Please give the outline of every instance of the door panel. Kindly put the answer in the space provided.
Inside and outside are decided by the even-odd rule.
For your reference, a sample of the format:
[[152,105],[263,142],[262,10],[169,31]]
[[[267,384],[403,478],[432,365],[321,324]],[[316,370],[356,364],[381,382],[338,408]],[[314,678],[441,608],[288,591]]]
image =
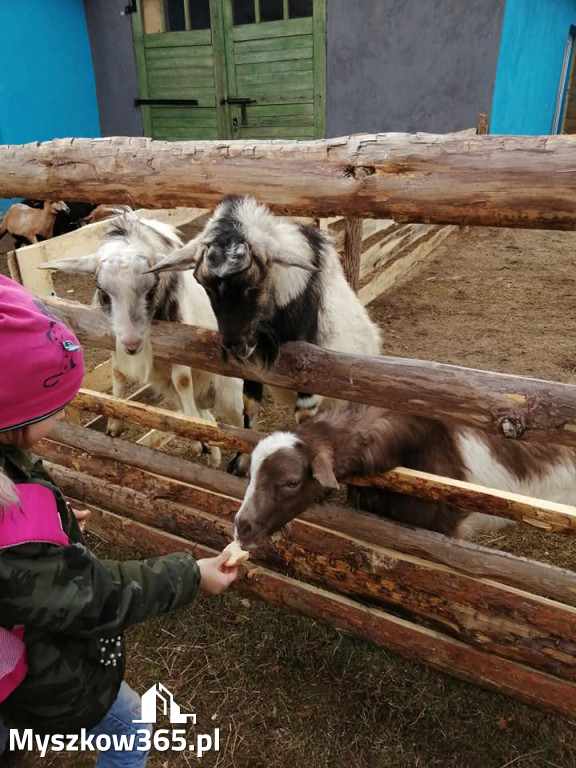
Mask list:
[[[202,0],[202,14],[198,15],[194,0],[142,0],[143,7],[134,23],[134,35],[139,76],[140,98],[153,102],[142,107],[146,135],[167,140],[234,138],[255,138],[309,139],[325,136],[325,0],[275,0]],[[197,100],[197,105],[187,105],[152,103],[167,99],[176,101],[180,99]],[[211,29],[192,29],[199,18],[204,25],[211,10]],[[171,23],[184,31],[165,31]],[[235,25],[234,21],[255,21]],[[144,32],[143,18],[149,31]]]

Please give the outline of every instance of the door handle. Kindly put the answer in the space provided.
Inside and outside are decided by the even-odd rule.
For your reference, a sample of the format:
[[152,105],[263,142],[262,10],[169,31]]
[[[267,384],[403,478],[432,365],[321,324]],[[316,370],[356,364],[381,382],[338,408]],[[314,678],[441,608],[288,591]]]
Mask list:
[[[256,103],[253,99],[241,97],[228,97],[220,100],[221,105],[227,104],[240,106],[240,114],[241,118],[240,123],[241,126],[246,126],[246,105]],[[237,128],[238,126],[237,118],[234,118],[232,122],[234,128]],[[235,125],[234,120],[237,120]]]

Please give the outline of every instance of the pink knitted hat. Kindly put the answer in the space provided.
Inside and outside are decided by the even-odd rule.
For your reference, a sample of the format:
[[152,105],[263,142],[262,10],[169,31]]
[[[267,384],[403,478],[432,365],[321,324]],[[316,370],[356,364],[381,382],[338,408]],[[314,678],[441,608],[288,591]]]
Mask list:
[[0,275],[0,431],[22,427],[45,419],[62,409],[76,394],[81,385],[84,372],[84,362],[81,347],[75,335],[35,297],[20,285]]

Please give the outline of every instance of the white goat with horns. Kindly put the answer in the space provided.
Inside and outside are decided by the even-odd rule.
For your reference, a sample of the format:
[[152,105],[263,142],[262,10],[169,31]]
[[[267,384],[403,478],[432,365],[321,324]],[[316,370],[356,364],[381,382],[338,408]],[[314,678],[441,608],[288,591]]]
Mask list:
[[[154,357],[149,337],[152,319],[196,325],[215,330],[217,323],[206,293],[191,272],[157,274],[149,273],[151,267],[183,244],[174,227],[152,219],[141,220],[134,214],[125,213],[113,221],[96,252],[79,258],[63,259],[42,264],[41,268],[73,273],[94,274],[96,285],[95,303],[100,305],[108,315],[111,328],[116,337],[116,349],[113,355],[113,395],[124,398],[128,379],[151,384],[154,390],[174,401],[186,414],[216,421],[209,409],[216,408],[225,422],[237,426],[243,426],[242,381],[167,362]],[[124,427],[123,421],[111,417],[107,428],[108,434],[119,435]],[[212,466],[219,466],[221,458],[219,447],[211,447],[209,461]],[[192,443],[196,454],[202,451],[202,443]]]

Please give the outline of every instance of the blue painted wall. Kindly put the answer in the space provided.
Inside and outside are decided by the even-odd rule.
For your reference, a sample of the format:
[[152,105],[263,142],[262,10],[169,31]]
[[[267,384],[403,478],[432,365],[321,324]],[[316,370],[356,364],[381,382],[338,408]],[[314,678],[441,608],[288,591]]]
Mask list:
[[34,0],[0,0],[0,27],[2,31],[2,44],[0,48],[0,142],[5,144],[26,142],[72,136],[96,137],[100,135],[94,76],[82,0],[51,0],[45,3]]
[[[100,133],[93,69],[82,0],[51,0],[45,3],[34,0],[0,0],[0,27],[2,31],[2,43],[0,47],[0,144],[18,144],[73,136],[80,137],[98,137]],[[6,210],[12,201],[0,200],[0,208]]]
[[553,122],[565,49],[571,25],[576,23],[576,0],[507,0],[506,4],[490,124],[490,133],[536,135],[552,133]]

